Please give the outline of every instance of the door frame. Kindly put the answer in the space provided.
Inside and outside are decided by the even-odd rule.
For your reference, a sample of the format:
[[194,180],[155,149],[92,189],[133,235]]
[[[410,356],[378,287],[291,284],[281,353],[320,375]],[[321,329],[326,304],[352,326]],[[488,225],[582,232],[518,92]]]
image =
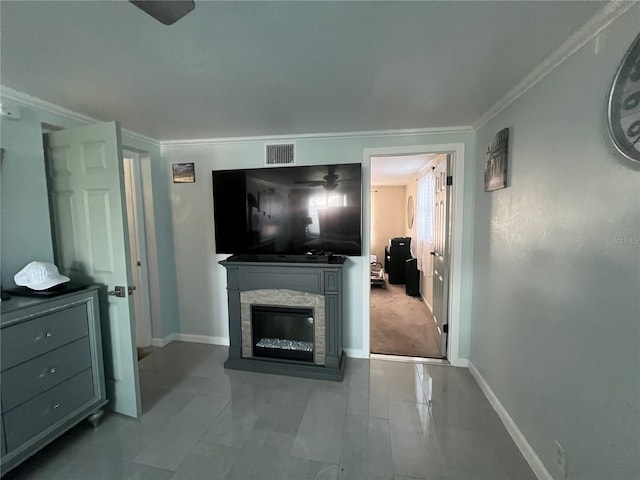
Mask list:
[[[447,358],[450,364],[456,366],[467,366],[468,360],[459,356],[460,346],[460,337],[461,311],[463,291],[462,287],[463,279],[462,271],[464,190],[465,154],[465,143],[460,143],[368,148],[363,149],[362,169],[363,207],[363,232],[369,232],[371,227],[371,157],[428,154],[439,154],[448,153],[452,154],[452,175],[454,180],[452,188],[450,210],[451,214],[449,225],[451,234],[450,239],[451,251],[449,261],[450,268],[448,308],[449,331],[447,341]],[[369,234],[363,236],[363,247],[364,263],[362,271],[362,306],[363,320],[362,337],[363,353],[367,359],[370,355],[370,279],[368,265],[368,260],[371,250]]]
[[[133,213],[133,230],[129,227],[129,239],[130,245],[134,246],[138,256],[138,259],[131,258],[132,271],[134,283],[136,290],[133,295],[136,312],[136,330],[140,324],[143,335],[142,342],[144,347],[151,346],[153,336],[152,331],[149,268],[149,264],[147,248],[148,244],[146,232],[146,217],[143,198],[143,182],[141,170],[141,154],[123,147],[123,165],[125,180],[125,191],[127,182],[126,177],[129,177],[131,191],[126,193],[126,200],[127,204],[127,209],[131,208]],[[137,266],[136,261],[141,261],[143,266]]]

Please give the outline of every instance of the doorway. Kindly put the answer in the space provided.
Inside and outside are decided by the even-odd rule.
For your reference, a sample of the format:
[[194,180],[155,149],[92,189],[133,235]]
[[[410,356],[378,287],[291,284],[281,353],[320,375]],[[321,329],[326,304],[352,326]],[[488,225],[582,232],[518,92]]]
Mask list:
[[148,266],[146,244],[147,246],[144,210],[143,206],[141,164],[141,154],[125,149],[123,153],[125,194],[129,235],[129,251],[132,269],[132,280],[137,292],[133,296],[135,313],[136,341],[139,359],[144,353],[147,347],[151,346],[152,340]]
[[[444,256],[436,257],[434,231],[443,225],[434,225],[440,210],[435,208],[435,187],[437,183],[432,172],[447,165],[447,156],[443,154],[423,153],[425,154],[371,156],[370,263],[372,277],[370,295],[370,353],[411,357],[441,359],[446,357],[446,338],[434,315],[434,305],[442,305],[442,295],[447,292],[433,286],[442,286],[442,267]],[[438,273],[434,276],[434,258],[440,258]],[[441,278],[440,282],[434,283],[433,278]],[[379,277],[373,282],[374,273]],[[434,301],[434,294],[440,298]]]
[[[363,172],[363,217],[364,231],[369,231],[371,227],[370,219],[372,207],[370,197],[374,189],[371,185],[371,166],[373,157],[383,157],[428,154],[449,154],[451,175],[453,176],[453,185],[449,188],[450,196],[448,226],[450,248],[449,253],[449,287],[446,301],[447,309],[447,330],[442,342],[445,346],[446,362],[454,366],[467,366],[467,359],[460,357],[461,345],[461,337],[467,329],[465,314],[462,308],[466,302],[463,294],[466,286],[463,268],[463,231],[465,180],[465,143],[448,143],[446,144],[428,144],[408,146],[364,148],[362,164]],[[362,358],[372,356],[370,346],[370,309],[371,290],[370,283],[371,273],[368,263],[371,248],[369,235],[363,235],[363,251],[365,255],[362,266],[362,303],[361,310],[363,314],[362,343]],[[440,364],[444,360],[434,360]],[[398,359],[401,357],[390,357],[390,359]]]

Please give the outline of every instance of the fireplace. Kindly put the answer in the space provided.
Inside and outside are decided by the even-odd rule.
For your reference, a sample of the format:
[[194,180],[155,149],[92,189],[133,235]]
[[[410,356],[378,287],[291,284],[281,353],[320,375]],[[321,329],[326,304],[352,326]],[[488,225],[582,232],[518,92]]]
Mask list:
[[314,325],[313,310],[309,308],[298,308],[282,306],[255,306],[251,306],[251,316],[253,357],[260,357],[309,362],[313,362],[314,342]]
[[225,368],[335,380],[342,380],[346,363],[342,347],[342,269],[345,259],[341,257],[329,263],[303,263],[241,261],[234,256],[220,263],[227,269],[227,286],[229,309],[229,356],[225,364]]

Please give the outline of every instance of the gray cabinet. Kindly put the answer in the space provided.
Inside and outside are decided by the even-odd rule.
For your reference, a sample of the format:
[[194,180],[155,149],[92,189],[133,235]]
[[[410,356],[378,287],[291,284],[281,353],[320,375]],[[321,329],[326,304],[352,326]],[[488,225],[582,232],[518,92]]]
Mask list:
[[2,474],[6,472],[84,419],[89,419],[95,426],[102,414],[102,407],[107,403],[105,388],[97,288],[88,288],[82,291],[50,298],[36,298],[14,297],[1,303],[2,315],[0,324],[1,406]]

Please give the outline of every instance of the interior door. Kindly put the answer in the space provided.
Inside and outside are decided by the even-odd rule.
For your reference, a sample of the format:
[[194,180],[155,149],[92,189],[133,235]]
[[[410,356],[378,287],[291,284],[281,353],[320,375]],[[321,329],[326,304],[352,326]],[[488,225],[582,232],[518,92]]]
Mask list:
[[433,259],[433,313],[437,324],[441,331],[441,350],[442,356],[446,356],[448,325],[448,302],[449,270],[449,211],[450,189],[446,182],[450,171],[451,156],[447,155],[433,170],[434,180],[434,239],[432,255]]
[[[100,305],[105,361],[106,388],[111,410],[137,418],[141,409],[132,300],[128,291],[131,276],[123,181],[123,164],[120,129],[116,121],[46,134],[45,139],[49,191],[56,262],[61,271],[73,280],[100,285]],[[115,296],[116,286],[124,287],[124,297]]]

